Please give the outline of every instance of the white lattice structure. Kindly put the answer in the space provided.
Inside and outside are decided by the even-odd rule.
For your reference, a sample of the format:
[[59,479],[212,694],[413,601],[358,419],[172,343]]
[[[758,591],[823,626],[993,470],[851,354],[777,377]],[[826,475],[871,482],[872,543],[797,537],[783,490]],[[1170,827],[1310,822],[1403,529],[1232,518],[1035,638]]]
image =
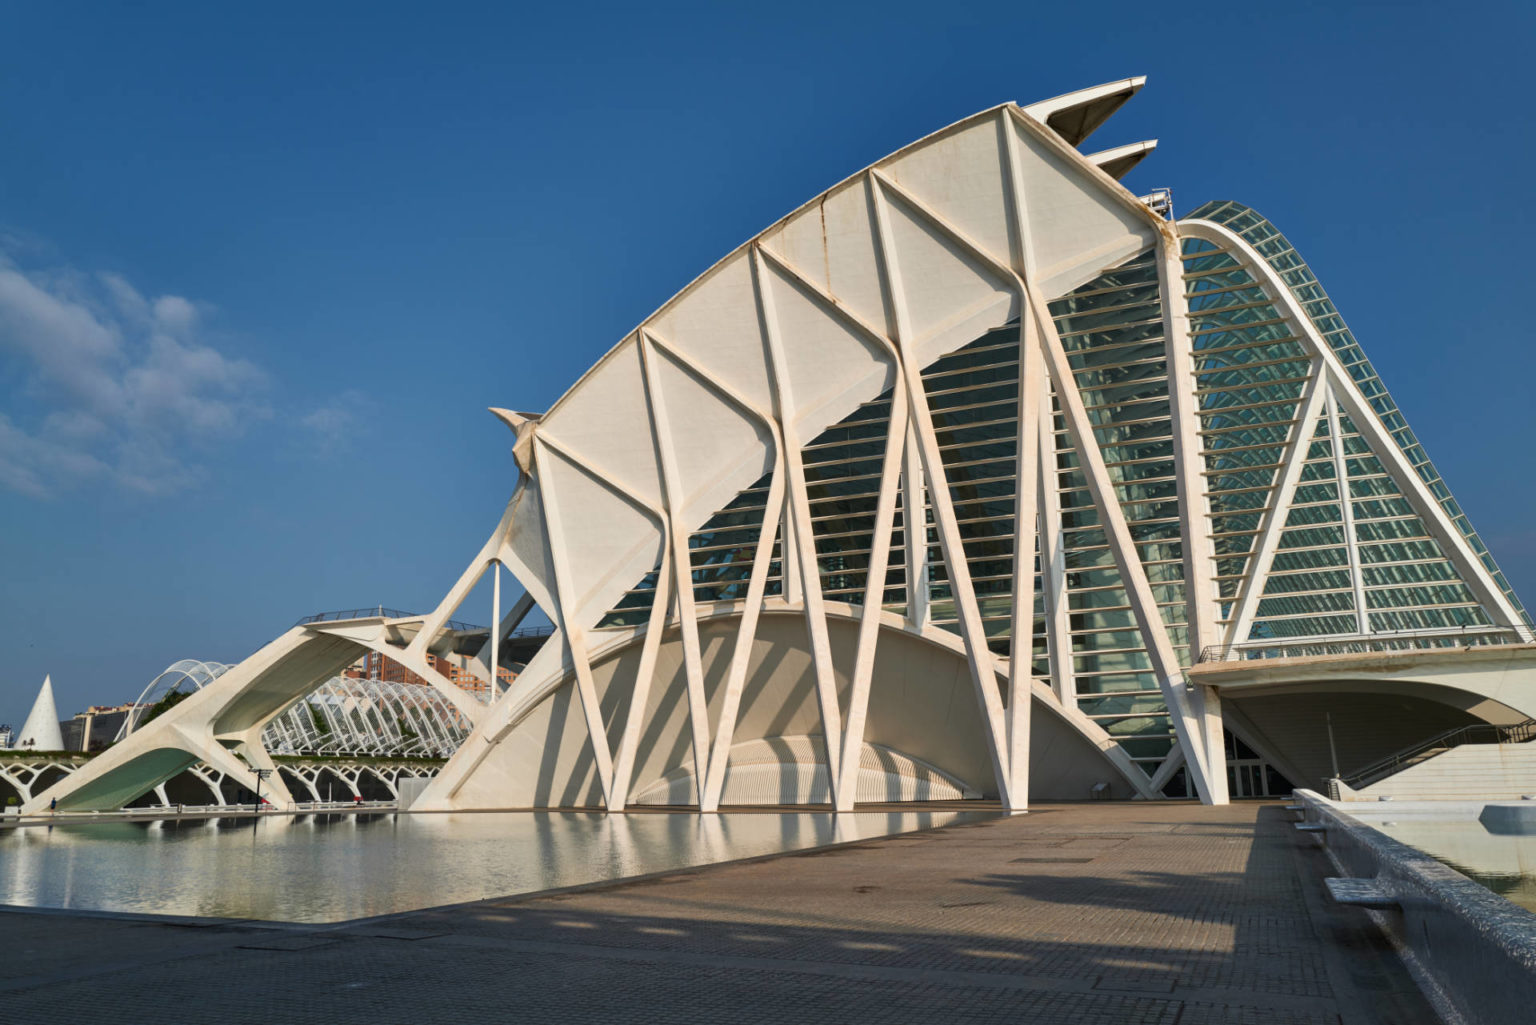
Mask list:
[[446,758],[459,748],[471,725],[449,702],[431,688],[406,683],[335,676],[275,718],[265,728],[262,737],[264,746],[273,755],[354,755]]
[[[444,758],[452,754],[466,737],[471,723],[434,688],[400,682],[340,675],[330,678],[268,722],[261,735],[264,748],[271,755],[366,756]],[[119,743],[132,733],[152,708],[175,693],[195,694],[231,668],[223,663],[187,659],[177,661],[156,676],[138,697],[115,739]]]
[[228,670],[229,666],[223,663],[190,659],[183,659],[173,663],[151,680],[135,701],[125,718],[113,743],[119,742],[135,730],[149,712],[161,701],[176,693],[186,694],[198,691]]
[[[1264,722],[1185,670],[1206,651],[1262,659],[1304,643],[1508,644],[1532,637],[1523,610],[1307,266],[1271,224],[1237,204],[1213,203],[1176,222],[1167,189],[1141,200],[1117,180],[1155,147],[1143,141],[1084,155],[1077,147],[1143,84],[1132,78],[1027,106],[1003,103],[917,141],[828,190],[730,253],[627,335],[542,416],[493,410],[512,430],[520,479],[499,525],[437,609],[424,617],[377,612],[298,625],[86,769],[61,802],[96,807],[141,788],[179,753],[235,746],[257,765],[271,719],[365,649],[383,653],[432,682],[475,727],[416,807],[624,807],[661,801],[713,811],[736,800],[825,801],[842,810],[866,799],[983,795],[1019,811],[1032,797],[1182,796],[1225,802],[1229,738],[1283,762]],[[498,666],[501,641],[537,604],[558,629],[488,710],[445,692],[424,656],[467,643],[450,618],[488,572],[494,624],[475,665]],[[499,596],[503,566],[527,591],[504,617]],[[1536,706],[1536,685],[1469,708]]]

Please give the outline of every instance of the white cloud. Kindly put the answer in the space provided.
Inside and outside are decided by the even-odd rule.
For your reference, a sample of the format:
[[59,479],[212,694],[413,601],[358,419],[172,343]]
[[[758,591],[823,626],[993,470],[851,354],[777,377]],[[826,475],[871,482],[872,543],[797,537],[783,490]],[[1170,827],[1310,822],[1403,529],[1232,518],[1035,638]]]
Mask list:
[[[155,493],[179,490],[197,477],[196,455],[218,440],[238,436],[252,420],[270,415],[263,401],[267,376],[251,362],[223,354],[209,341],[202,326],[204,308],[180,296],[145,297],[119,275],[23,269],[0,252],[0,384],[15,391],[0,414],[0,486],[36,497],[55,495],[87,481],[106,480],[134,490]],[[33,412],[29,418],[18,413],[23,395]]]
[[339,393],[326,403],[316,408],[299,419],[299,425],[311,435],[305,442],[312,453],[319,456],[337,455],[349,449],[355,436],[367,423],[367,404],[363,395],[355,390],[349,389]]

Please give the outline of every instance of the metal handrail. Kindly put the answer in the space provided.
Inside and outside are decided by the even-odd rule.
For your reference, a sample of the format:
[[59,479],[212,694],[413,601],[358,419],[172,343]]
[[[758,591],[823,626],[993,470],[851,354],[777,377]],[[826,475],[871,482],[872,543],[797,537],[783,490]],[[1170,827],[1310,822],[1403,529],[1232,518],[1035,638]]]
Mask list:
[[1508,627],[1469,627],[1456,630],[1378,632],[1354,637],[1271,639],[1226,645],[1209,645],[1201,650],[1198,662],[1202,663],[1345,654],[1366,654],[1379,652],[1446,649],[1523,643],[1519,631]]
[[1519,723],[1504,725],[1485,723],[1470,724],[1450,729],[1425,740],[1406,747],[1348,775],[1340,777],[1340,781],[1352,789],[1359,789],[1383,779],[1408,766],[1424,759],[1426,755],[1468,744],[1523,743],[1536,740],[1536,719],[1527,719]]
[[[420,618],[421,614],[380,606],[322,612],[303,617],[297,621],[296,626],[322,622],[333,622],[369,618],[403,619],[410,618]],[[445,624],[451,630],[459,632],[487,631],[487,627],[449,619]]]

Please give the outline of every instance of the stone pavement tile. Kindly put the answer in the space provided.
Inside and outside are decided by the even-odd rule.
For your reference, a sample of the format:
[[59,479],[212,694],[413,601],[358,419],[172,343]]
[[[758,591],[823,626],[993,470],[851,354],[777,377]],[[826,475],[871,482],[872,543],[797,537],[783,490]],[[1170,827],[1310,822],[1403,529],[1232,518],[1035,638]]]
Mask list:
[[3,941],[4,956],[0,956],[0,980],[36,976],[77,962],[87,964],[99,959],[103,951],[133,944],[132,935],[145,931],[142,924],[130,921],[57,915],[41,915],[7,912],[0,915],[0,937]]
[[[1025,816],[544,897],[518,898],[408,915],[356,927],[293,934],[329,944],[308,949],[250,950],[250,930],[206,930],[207,947],[189,952],[184,941],[199,932],[138,926],[141,962],[34,987],[22,975],[2,998],[7,1019],[32,1022],[176,1022],[164,1001],[168,979],[181,991],[213,995],[201,1022],[458,1022],[471,1019],[581,1022],[995,1022],[1214,1025],[1428,1025],[1435,1019],[1365,916],[1315,904],[1325,868],[1311,838],[1295,833],[1281,809],[1247,804],[1212,809],[1182,803],[1046,806]],[[61,955],[81,936],[79,920],[37,918],[22,931]],[[1017,861],[1071,851],[1071,861]]]
[[1043,1025],[1175,1025],[1180,1002],[1125,995],[1016,991],[914,982],[871,982],[766,971],[707,969],[675,964],[649,965],[640,973],[622,962],[566,956],[523,956],[510,961],[491,949],[475,959],[412,948],[411,957],[361,950],[339,963],[308,958],[300,953],[215,957],[178,965],[174,974],[159,979],[111,977],[72,989],[65,1001],[53,993],[16,994],[4,1007],[18,1021],[91,1025],[129,1020],[125,1008],[154,1009],[155,1021],[180,1022],[174,1007],[159,1003],[169,980],[198,987],[200,1020],[232,1024],[280,1022],[305,1025],[335,1022],[459,1022],[476,1019],[499,1021],[512,1012],[521,1021],[556,1022],[952,1022],[958,1024],[1026,1021]]

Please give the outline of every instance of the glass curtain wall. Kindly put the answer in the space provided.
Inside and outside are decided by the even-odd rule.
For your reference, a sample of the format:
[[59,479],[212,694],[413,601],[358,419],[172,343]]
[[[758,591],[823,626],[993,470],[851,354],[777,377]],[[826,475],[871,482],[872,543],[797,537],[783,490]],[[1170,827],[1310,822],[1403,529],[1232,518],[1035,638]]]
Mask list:
[[[1203,240],[1184,240],[1182,298],[1189,316],[1205,503],[1214,552],[1210,572],[1228,625],[1252,573],[1255,546],[1271,509],[1283,508],[1282,536],[1254,612],[1249,639],[1268,639],[1488,624],[1488,618],[1372,449],[1343,414],[1301,424],[1303,397],[1318,368],[1263,285],[1239,256]],[[1189,662],[1183,543],[1169,395],[1167,342],[1156,258],[1150,249],[1048,305],[1160,615],[1181,660]],[[1035,674],[1101,726],[1150,774],[1168,754],[1175,735],[1128,595],[1053,392],[1054,465],[1046,470],[1059,502],[1058,521],[1047,526],[1060,542],[1065,629],[1047,630],[1037,544],[1028,554],[1037,585],[1031,646]],[[930,365],[922,376],[989,646],[1000,656],[1010,653],[1017,452],[1019,327],[1002,326]],[[828,601],[863,603],[891,404],[889,392],[865,404],[803,447],[821,585]],[[1269,223],[1236,203],[1207,204],[1192,214],[1226,224],[1252,242],[1279,273],[1343,361],[1418,472],[1492,570],[1490,558],[1308,268]],[[699,603],[743,599],[759,536],[769,481],[765,476],[689,537],[694,593]],[[909,520],[920,525],[927,553],[924,573],[932,622],[958,633],[952,586],[925,497],[910,517],[903,503],[922,487],[901,491],[882,599],[885,609],[906,612],[905,533]],[[627,626],[646,621],[658,576],[653,570],[616,604],[602,625]],[[1294,439],[1307,446],[1299,482],[1291,496],[1279,494],[1280,476]],[[782,594],[782,539],[775,537],[767,594]],[[1063,679],[1052,679],[1052,640],[1070,649],[1058,661]],[[1358,571],[1353,569],[1345,525],[1352,522]],[[1341,496],[1337,470],[1343,464],[1347,487]]]
[[1311,270],[1285,236],[1259,214],[1246,206],[1229,201],[1213,201],[1194,210],[1187,218],[1209,220],[1227,227],[1253,246],[1286,285],[1322,337],[1329,344],[1415,470],[1495,580],[1498,587],[1529,624],[1530,617],[1415,436],[1368,359]]
[[[1156,264],[1150,250],[1049,305],[1164,621],[1187,659],[1182,562],[1161,300]],[[972,582],[991,649],[1002,657],[1010,654],[1017,466],[1019,329],[1016,323],[995,330],[928,366],[922,375]],[[1059,491],[1059,521],[1052,529],[1062,538],[1071,684],[1059,689],[1150,771],[1168,754],[1174,736],[1147,651],[1060,412],[1054,415],[1055,483]],[[831,601],[863,603],[892,397],[886,392],[806,444],[803,451],[823,594]],[[769,480],[764,476],[689,537],[695,599],[701,602],[742,599],[761,527]],[[925,499],[919,512],[926,548],[926,584],[932,623],[959,633],[951,580]],[[900,614],[906,611],[905,488],[900,497],[883,595],[884,607]],[[645,621],[653,599],[657,574],[653,570],[611,610],[602,625],[625,626]],[[1029,553],[1029,571],[1036,574],[1032,645],[1034,673],[1051,684],[1037,545]],[[782,541],[776,540],[767,593],[782,594]]]

